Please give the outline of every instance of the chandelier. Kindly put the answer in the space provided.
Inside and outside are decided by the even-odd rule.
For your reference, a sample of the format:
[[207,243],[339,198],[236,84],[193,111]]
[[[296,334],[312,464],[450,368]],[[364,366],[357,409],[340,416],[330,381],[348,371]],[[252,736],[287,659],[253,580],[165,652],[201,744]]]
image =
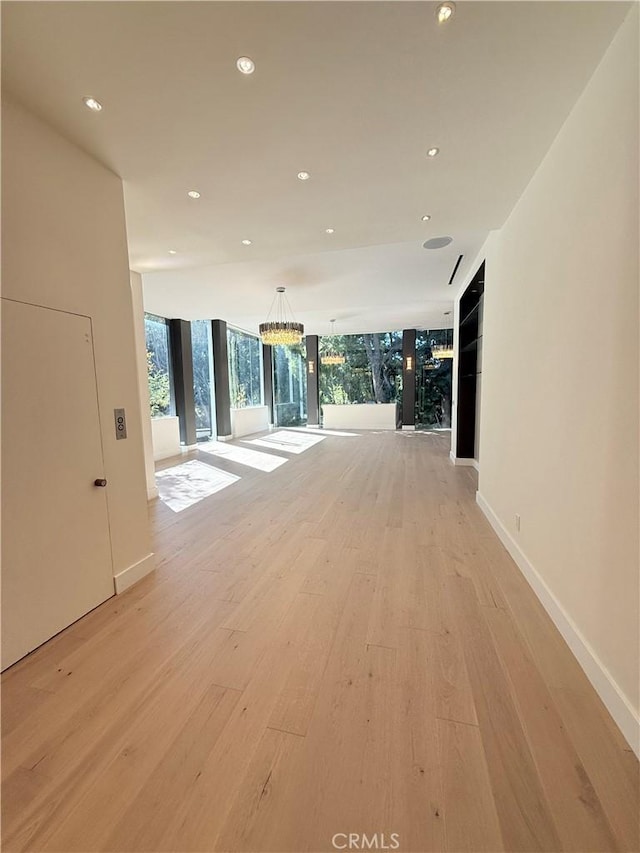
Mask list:
[[448,342],[448,333],[445,329],[445,343],[437,344],[435,340],[432,340],[430,346],[433,358],[438,360],[449,359],[453,359],[454,355],[453,340],[450,345]]
[[301,343],[304,332],[303,324],[296,322],[285,295],[285,287],[277,287],[275,296],[270,309],[266,322],[259,324],[260,337],[264,345],[274,345],[293,346]]
[[[327,354],[321,356],[320,360],[322,365],[335,365],[344,364],[346,359],[344,355],[330,350]],[[334,336],[334,329],[335,319],[331,319],[331,335]]]

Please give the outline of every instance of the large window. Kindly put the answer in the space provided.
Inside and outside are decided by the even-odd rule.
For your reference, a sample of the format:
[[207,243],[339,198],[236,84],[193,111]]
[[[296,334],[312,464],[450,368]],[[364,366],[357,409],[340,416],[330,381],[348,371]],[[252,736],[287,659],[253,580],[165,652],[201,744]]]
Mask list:
[[227,332],[228,340],[228,355],[230,390],[230,402],[232,408],[241,408],[262,405],[262,373],[261,343],[257,337],[228,326]]
[[196,432],[198,440],[206,440],[214,435],[212,338],[211,321],[207,320],[197,320],[191,322],[192,355]]
[[151,418],[170,416],[175,414],[171,368],[169,332],[168,321],[164,318],[149,314],[145,314],[145,329],[150,407]]
[[304,425],[307,419],[306,402],[307,395],[306,384],[306,356],[304,344],[297,346],[273,346],[273,373],[274,411],[275,425],[281,427]]
[[452,330],[430,330],[418,331],[416,338],[416,399],[415,422],[417,428],[446,429],[451,428],[452,366],[452,358],[435,358],[433,348],[442,345],[452,347]]
[[319,381],[321,404],[380,403],[391,403],[402,400],[402,331],[356,335],[339,335],[323,336],[320,341],[320,355],[331,351],[346,356],[343,364],[320,366]]

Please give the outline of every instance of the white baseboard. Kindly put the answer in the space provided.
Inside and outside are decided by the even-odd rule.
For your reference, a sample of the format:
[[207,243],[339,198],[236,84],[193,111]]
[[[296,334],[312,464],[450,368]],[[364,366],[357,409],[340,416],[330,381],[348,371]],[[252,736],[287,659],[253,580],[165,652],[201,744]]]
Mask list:
[[455,466],[476,467],[478,463],[474,459],[457,457],[451,451],[449,455],[450,460]]
[[481,494],[476,491],[476,501],[501,541],[523,574],[581,666],[592,685],[600,697],[626,740],[635,753],[640,757],[640,719],[622,691],[566,611]]
[[416,429],[415,425],[402,425],[401,429],[404,431],[415,431]]
[[150,553],[145,557],[126,569],[114,576],[115,594],[120,594],[154,570],[156,565],[155,557],[154,553]]
[[159,498],[159,491],[157,486],[147,487],[147,497],[148,501],[149,501]]

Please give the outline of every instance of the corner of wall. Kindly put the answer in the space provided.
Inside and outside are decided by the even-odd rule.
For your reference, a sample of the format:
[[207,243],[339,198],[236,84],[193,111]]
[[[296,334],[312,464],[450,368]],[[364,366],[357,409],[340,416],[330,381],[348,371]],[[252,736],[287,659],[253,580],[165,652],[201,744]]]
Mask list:
[[156,565],[155,555],[153,552],[148,555],[114,576],[114,584],[116,594],[121,594],[155,569]]

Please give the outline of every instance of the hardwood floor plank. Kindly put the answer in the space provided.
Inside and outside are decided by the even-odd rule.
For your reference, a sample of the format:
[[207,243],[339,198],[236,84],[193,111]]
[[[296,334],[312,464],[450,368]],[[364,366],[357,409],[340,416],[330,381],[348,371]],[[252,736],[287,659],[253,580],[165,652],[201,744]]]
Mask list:
[[295,658],[296,644],[312,622],[314,611],[322,600],[319,596],[298,595],[274,643],[263,658],[233,711],[225,728],[224,737],[219,739],[205,759],[199,783],[178,803],[174,817],[163,841],[162,850],[189,850],[215,849],[216,841],[273,711],[276,701],[286,681]]
[[257,850],[281,850],[280,839],[290,833],[291,829],[282,823],[294,821],[294,815],[290,807],[292,793],[291,769],[297,752],[303,748],[303,737],[271,728],[266,728],[254,755],[217,842],[217,848],[226,851],[246,851],[250,853]]
[[385,829],[399,834],[402,851],[445,851],[445,836],[446,814],[444,807],[443,773],[436,715],[438,689],[435,677],[435,634],[421,630],[408,628],[402,633],[396,659],[397,665],[396,682],[393,687],[395,706],[391,737],[392,785],[396,790],[393,818]]
[[238,690],[220,690],[215,684],[204,695],[185,722],[179,734],[164,753],[147,778],[144,785],[120,814],[115,816],[110,832],[101,849],[109,851],[158,851],[167,849],[165,838],[169,834],[174,818],[177,805],[192,795],[192,791],[200,786],[205,763],[218,741],[223,735],[230,718],[242,697]]
[[508,849],[504,848],[480,732],[477,727],[445,720],[438,720],[437,727],[440,744],[443,779],[443,807],[446,831],[446,850],[452,853],[494,853]]
[[626,745],[621,744],[619,732],[613,731],[606,711],[596,700],[595,696],[564,688],[551,688],[551,692],[562,717],[564,729],[574,745],[617,838],[620,850],[630,853],[640,850],[640,768],[634,755]]
[[471,581],[466,578],[452,576],[447,580],[462,639],[467,667],[473,691],[481,734],[505,846],[508,851],[558,851],[563,848],[511,694],[511,690],[503,671]]
[[432,641],[434,645],[434,690],[436,701],[435,714],[440,719],[478,726],[478,721],[472,687],[470,683],[460,639],[456,631],[448,631],[443,634],[435,634]]
[[[109,766],[121,755],[125,761],[125,772],[132,760],[138,768],[141,754],[140,743],[153,731],[156,735],[147,742],[152,762],[161,750],[162,738],[158,737],[158,731],[168,733],[179,719],[179,712],[188,710],[189,704],[208,683],[201,676],[223,639],[216,623],[219,619],[209,619],[208,631],[199,631],[197,624],[173,656],[155,658],[161,665],[156,668],[148,666],[154,659],[140,660],[141,666],[146,669],[146,678],[122,684],[112,692],[108,683],[106,691],[98,691],[88,706],[82,705],[69,726],[61,726],[49,739],[43,738],[31,759],[38,757],[32,765],[42,776],[42,784],[26,808],[10,815],[3,829],[6,842],[20,849],[44,848],[75,811],[83,831],[73,831],[85,844],[89,830],[84,826],[88,809],[84,797],[99,788],[98,779],[109,778]],[[97,810],[104,817],[111,814],[104,804],[114,805],[116,795],[122,792],[122,784],[115,784],[108,799],[102,798]],[[53,849],[71,849],[67,839],[62,846]],[[91,830],[96,829],[96,818],[91,818]]]
[[218,624],[228,614],[231,604],[213,599],[208,601],[208,610],[203,611],[202,598],[206,588],[202,587],[185,602],[148,631],[145,620],[132,617],[130,624],[136,629],[125,632],[126,644],[119,647],[119,654],[114,654],[112,646],[101,644],[94,653],[86,658],[78,669],[60,673],[62,680],[56,689],[25,722],[19,725],[3,739],[3,772],[10,772],[18,766],[32,767],[37,766],[54,776],[56,765],[66,766],[68,753],[71,760],[91,745],[97,733],[101,732],[106,704],[115,702],[120,714],[136,699],[156,675],[157,669],[171,661],[174,655],[189,654],[190,643],[197,642],[199,629]]
[[[296,645],[296,655],[288,677],[278,697],[269,721],[269,727],[300,735],[305,735],[314,711],[331,650],[335,639],[337,627],[345,605],[345,589],[352,578],[344,571],[337,580],[333,588],[326,593],[313,611],[309,629]],[[302,594],[310,594],[303,585]]]
[[[149,504],[159,568],[125,593],[106,602],[3,674],[3,849],[9,851],[131,851],[293,853],[330,851],[337,831],[399,838],[399,849],[412,853],[471,851],[638,851],[638,764],[572,654],[475,504],[475,471],[450,465],[446,434],[375,432],[325,438],[268,474],[222,461],[242,479],[178,514],[157,500]],[[211,457],[196,450],[162,466],[199,458],[211,465]]]
[[616,849],[617,845],[607,818],[587,773],[567,735],[554,701],[530,657],[507,611],[491,608],[484,614],[492,633],[498,653],[509,679],[522,723],[564,850],[584,853]]

